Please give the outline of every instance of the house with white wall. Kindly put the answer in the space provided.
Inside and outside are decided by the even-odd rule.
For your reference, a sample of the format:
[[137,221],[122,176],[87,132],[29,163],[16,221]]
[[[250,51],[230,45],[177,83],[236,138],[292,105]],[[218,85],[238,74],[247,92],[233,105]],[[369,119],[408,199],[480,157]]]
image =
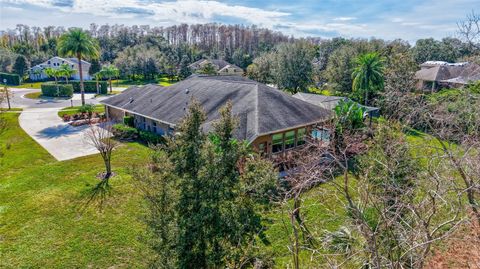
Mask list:
[[[76,71],[72,76],[71,79],[75,80],[79,80],[80,76],[78,62],[78,58],[64,58],[56,56],[40,64],[34,66],[29,69],[29,78],[34,81],[47,79],[49,77],[45,73],[45,69],[48,68],[58,69],[63,64],[68,64],[72,69]],[[89,74],[89,70],[91,65],[89,62],[82,60],[82,74],[84,80],[88,80],[92,79]]]

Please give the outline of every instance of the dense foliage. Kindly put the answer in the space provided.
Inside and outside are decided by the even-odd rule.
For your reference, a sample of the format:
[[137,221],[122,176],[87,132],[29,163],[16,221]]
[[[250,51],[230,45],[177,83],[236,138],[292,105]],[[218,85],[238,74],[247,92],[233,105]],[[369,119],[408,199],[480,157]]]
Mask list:
[[[255,251],[250,246],[262,231],[261,217],[257,206],[268,202],[265,198],[269,191],[275,187],[276,178],[272,164],[247,155],[243,144],[232,138],[232,134],[237,125],[236,120],[231,114],[231,103],[220,110],[221,119],[215,123],[213,132],[207,135],[202,132],[201,125],[205,120],[204,113],[198,103],[193,100],[186,116],[180,125],[178,137],[170,141],[166,151],[159,150],[154,153],[148,166],[144,168],[135,168],[134,175],[140,182],[149,204],[150,212],[147,218],[147,223],[153,235],[152,244],[157,253],[156,268],[193,268],[218,268],[222,267],[239,268],[241,264],[253,266]],[[242,172],[240,162],[247,168]]]
[[43,96],[56,97],[72,97],[73,95],[73,89],[72,85],[67,84],[61,85],[57,84],[57,85],[50,83],[45,83],[41,84],[41,91]]

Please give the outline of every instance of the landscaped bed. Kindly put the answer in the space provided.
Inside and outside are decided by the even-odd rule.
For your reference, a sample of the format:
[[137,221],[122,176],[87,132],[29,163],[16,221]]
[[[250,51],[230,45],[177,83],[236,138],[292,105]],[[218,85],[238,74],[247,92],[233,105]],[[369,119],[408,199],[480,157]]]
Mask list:
[[67,107],[62,109],[58,112],[58,116],[65,122],[69,122],[70,125],[75,126],[79,126],[89,124],[95,124],[106,121],[104,105],[92,105],[88,104],[83,106]]

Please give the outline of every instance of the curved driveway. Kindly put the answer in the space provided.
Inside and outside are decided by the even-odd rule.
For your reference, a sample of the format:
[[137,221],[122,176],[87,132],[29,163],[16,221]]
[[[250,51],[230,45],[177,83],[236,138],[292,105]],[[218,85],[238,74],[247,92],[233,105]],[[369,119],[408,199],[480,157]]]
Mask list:
[[[59,161],[71,159],[97,153],[97,150],[86,140],[85,135],[88,130],[88,125],[78,127],[74,127],[62,121],[58,116],[58,112],[61,108],[81,105],[80,95],[76,94],[71,100],[67,99],[30,99],[22,97],[26,94],[40,91],[35,89],[11,89],[14,96],[11,101],[12,107],[21,107],[23,110],[19,118],[19,124],[29,135],[43,147],[54,157]],[[93,94],[86,94],[86,103],[91,104],[98,104],[100,100],[106,99],[107,97],[94,98]],[[6,107],[6,104],[1,105]]]

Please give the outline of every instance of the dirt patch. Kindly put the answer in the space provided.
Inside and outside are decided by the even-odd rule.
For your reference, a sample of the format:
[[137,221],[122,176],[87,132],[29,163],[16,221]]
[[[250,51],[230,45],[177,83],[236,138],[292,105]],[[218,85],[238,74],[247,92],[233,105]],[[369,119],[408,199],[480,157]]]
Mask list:
[[436,251],[432,257],[427,262],[424,268],[435,269],[442,269],[446,268],[451,269],[462,269],[466,268],[470,269],[480,269],[480,226],[476,223],[470,223],[457,230],[454,235],[445,242],[445,250],[441,251]]

